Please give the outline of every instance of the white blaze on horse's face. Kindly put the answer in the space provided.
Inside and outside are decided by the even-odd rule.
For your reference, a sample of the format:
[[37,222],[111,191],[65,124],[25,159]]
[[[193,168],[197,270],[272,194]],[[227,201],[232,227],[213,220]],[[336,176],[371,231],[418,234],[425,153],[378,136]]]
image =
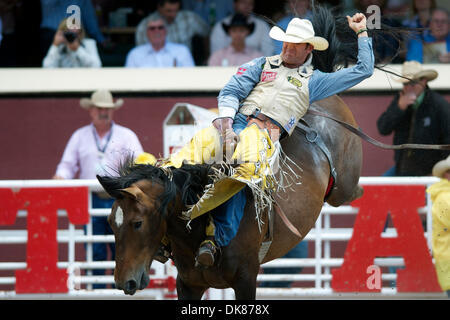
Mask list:
[[115,213],[115,222],[117,227],[120,228],[120,227],[123,223],[123,211],[121,207],[119,206],[118,206]]

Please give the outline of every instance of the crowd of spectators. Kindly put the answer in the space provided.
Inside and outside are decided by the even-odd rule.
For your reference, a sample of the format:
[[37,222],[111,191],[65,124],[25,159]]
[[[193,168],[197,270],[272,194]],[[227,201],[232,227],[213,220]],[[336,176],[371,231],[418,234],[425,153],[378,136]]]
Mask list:
[[[71,0],[43,0],[38,1],[5,0],[0,5],[0,67],[90,67],[113,66],[140,67],[224,66],[239,65],[243,60],[238,57],[268,56],[278,54],[281,49],[281,43],[268,37],[270,26],[275,23],[285,29],[289,21],[295,16],[307,19],[313,17],[309,0],[286,0],[275,3],[266,1],[244,0],[169,0],[147,1]],[[392,27],[404,26],[418,30],[401,40],[387,36],[379,45],[373,44],[377,53],[384,62],[401,63],[412,60],[424,63],[450,63],[449,4],[441,0],[357,0],[321,1],[316,2],[337,8],[337,13],[343,16],[358,11],[365,12],[368,17],[372,14],[368,7],[376,4],[381,10],[381,22]],[[79,6],[81,15],[81,29],[74,31],[76,39],[70,42],[66,35],[61,23],[72,14],[67,10],[70,5]],[[158,22],[162,24],[155,29],[148,24]],[[246,26],[236,27],[236,19]]]

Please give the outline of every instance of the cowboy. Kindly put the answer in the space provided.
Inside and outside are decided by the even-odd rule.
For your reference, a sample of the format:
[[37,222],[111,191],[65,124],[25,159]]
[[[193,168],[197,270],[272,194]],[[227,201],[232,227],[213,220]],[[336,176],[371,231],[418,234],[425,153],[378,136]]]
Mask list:
[[[114,112],[123,105],[123,100],[119,99],[114,102],[111,93],[105,89],[93,92],[90,99],[84,98],[80,100],[80,106],[88,112],[92,122],[88,125],[78,129],[73,133],[66,146],[61,160],[57,167],[56,173],[53,178],[58,179],[96,179],[96,175],[115,174],[114,169],[118,167],[120,161],[129,153],[141,156],[140,161],[149,161],[148,157],[143,156],[143,150],[138,138],[134,132],[114,122],[113,118]],[[104,192],[92,192],[92,208],[111,208],[114,200]],[[97,217],[93,216],[92,221],[94,235],[113,234],[105,217]],[[107,248],[105,243],[93,243],[93,255],[94,261],[104,261],[107,257]],[[103,275],[105,270],[93,270],[94,275]],[[114,244],[110,244],[110,248],[113,261],[115,251]],[[94,285],[95,288],[101,288],[105,285]]]
[[443,291],[445,291],[450,299],[450,212],[450,156],[445,159],[438,162],[433,166],[432,175],[441,179],[426,189],[428,194],[430,194],[432,203],[432,242],[433,256],[435,260],[435,267],[439,283]]
[[[402,64],[402,77],[394,78],[394,80],[403,84],[403,89],[396,95],[387,109],[378,119],[377,126],[381,135],[388,135],[394,132],[393,144],[415,143],[422,144],[450,144],[450,106],[446,99],[428,87],[428,82],[435,80],[439,76],[436,70],[423,68],[422,64],[416,61],[408,61]],[[395,165],[383,174],[387,176],[423,176],[430,175],[434,164],[449,155],[449,151],[441,150],[396,150],[394,155]]]
[[347,18],[350,28],[357,33],[359,51],[357,65],[331,73],[326,73],[313,69],[312,62],[313,50],[327,50],[328,40],[316,36],[311,22],[303,19],[293,18],[288,25],[286,32],[276,26],[271,29],[269,36],[284,43],[281,55],[257,58],[239,67],[237,72],[220,92],[218,99],[219,117],[213,121],[213,126],[199,131],[189,143],[169,160],[168,165],[180,166],[184,160],[189,163],[207,162],[223,140],[226,151],[233,143],[236,147],[232,156],[226,159],[239,163],[231,176],[217,181],[204,194],[200,201],[186,212],[190,219],[213,209],[212,220],[206,231],[206,240],[201,244],[196,258],[199,265],[207,267],[214,265],[217,248],[226,246],[237,232],[246,201],[244,186],[248,186],[253,190],[257,182],[260,189],[271,188],[273,184],[273,176],[269,160],[276,152],[276,144],[279,139],[292,134],[299,119],[303,117],[311,103],[346,90],[372,75],[374,67],[374,59],[371,40],[368,36],[366,26],[366,18],[361,12]]

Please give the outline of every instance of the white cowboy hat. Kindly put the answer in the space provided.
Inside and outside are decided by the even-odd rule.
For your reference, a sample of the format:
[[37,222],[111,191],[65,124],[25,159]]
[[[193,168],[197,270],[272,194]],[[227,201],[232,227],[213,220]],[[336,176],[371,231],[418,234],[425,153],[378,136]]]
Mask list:
[[402,71],[401,76],[408,78],[408,79],[398,77],[394,77],[393,80],[398,81],[396,82],[406,83],[412,80],[419,80],[417,79],[425,78],[431,81],[437,78],[438,72],[432,69],[423,69],[422,63],[415,61],[405,61],[402,66]]
[[274,39],[284,42],[297,43],[309,43],[314,46],[314,49],[322,51],[328,49],[328,41],[324,38],[315,36],[315,33],[311,22],[307,19],[293,18],[289,23],[285,33],[281,28],[277,26],[272,27],[269,33],[269,36]]
[[450,156],[449,156],[445,159],[440,161],[435,164],[432,170],[432,175],[441,178],[443,178],[444,173],[449,170],[450,170]]
[[80,101],[80,106],[86,109],[88,109],[93,106],[99,107],[102,108],[118,108],[122,106],[123,104],[123,99],[118,99],[115,103],[113,100],[112,93],[107,90],[102,89],[96,91],[92,94],[90,99],[86,98],[82,98]]

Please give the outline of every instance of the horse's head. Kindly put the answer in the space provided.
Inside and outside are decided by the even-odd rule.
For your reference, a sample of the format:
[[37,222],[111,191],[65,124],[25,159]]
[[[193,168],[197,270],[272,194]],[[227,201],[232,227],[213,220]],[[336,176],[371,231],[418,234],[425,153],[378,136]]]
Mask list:
[[114,233],[116,250],[115,255],[116,264],[114,274],[115,283],[117,288],[122,290],[127,294],[133,294],[139,289],[144,289],[149,284],[149,270],[155,253],[159,246],[166,229],[165,221],[160,211],[160,202],[157,197],[162,194],[163,188],[160,184],[154,183],[147,180],[141,180],[126,188],[120,189],[111,189],[111,183],[104,177],[98,177],[100,182],[108,193],[113,196],[116,200],[113,205],[108,221]]
[[108,221],[114,233],[116,249],[115,258],[116,262],[114,277],[117,288],[122,290],[127,294],[133,294],[139,289],[144,289],[149,284],[149,271],[153,258],[167,230],[167,218],[170,213],[181,214],[182,210],[186,208],[183,204],[189,204],[194,198],[190,191],[195,190],[195,186],[188,181],[199,179],[192,174],[181,169],[167,170],[147,165],[133,165],[127,168],[122,168],[120,177],[97,177],[106,192],[115,199]]

